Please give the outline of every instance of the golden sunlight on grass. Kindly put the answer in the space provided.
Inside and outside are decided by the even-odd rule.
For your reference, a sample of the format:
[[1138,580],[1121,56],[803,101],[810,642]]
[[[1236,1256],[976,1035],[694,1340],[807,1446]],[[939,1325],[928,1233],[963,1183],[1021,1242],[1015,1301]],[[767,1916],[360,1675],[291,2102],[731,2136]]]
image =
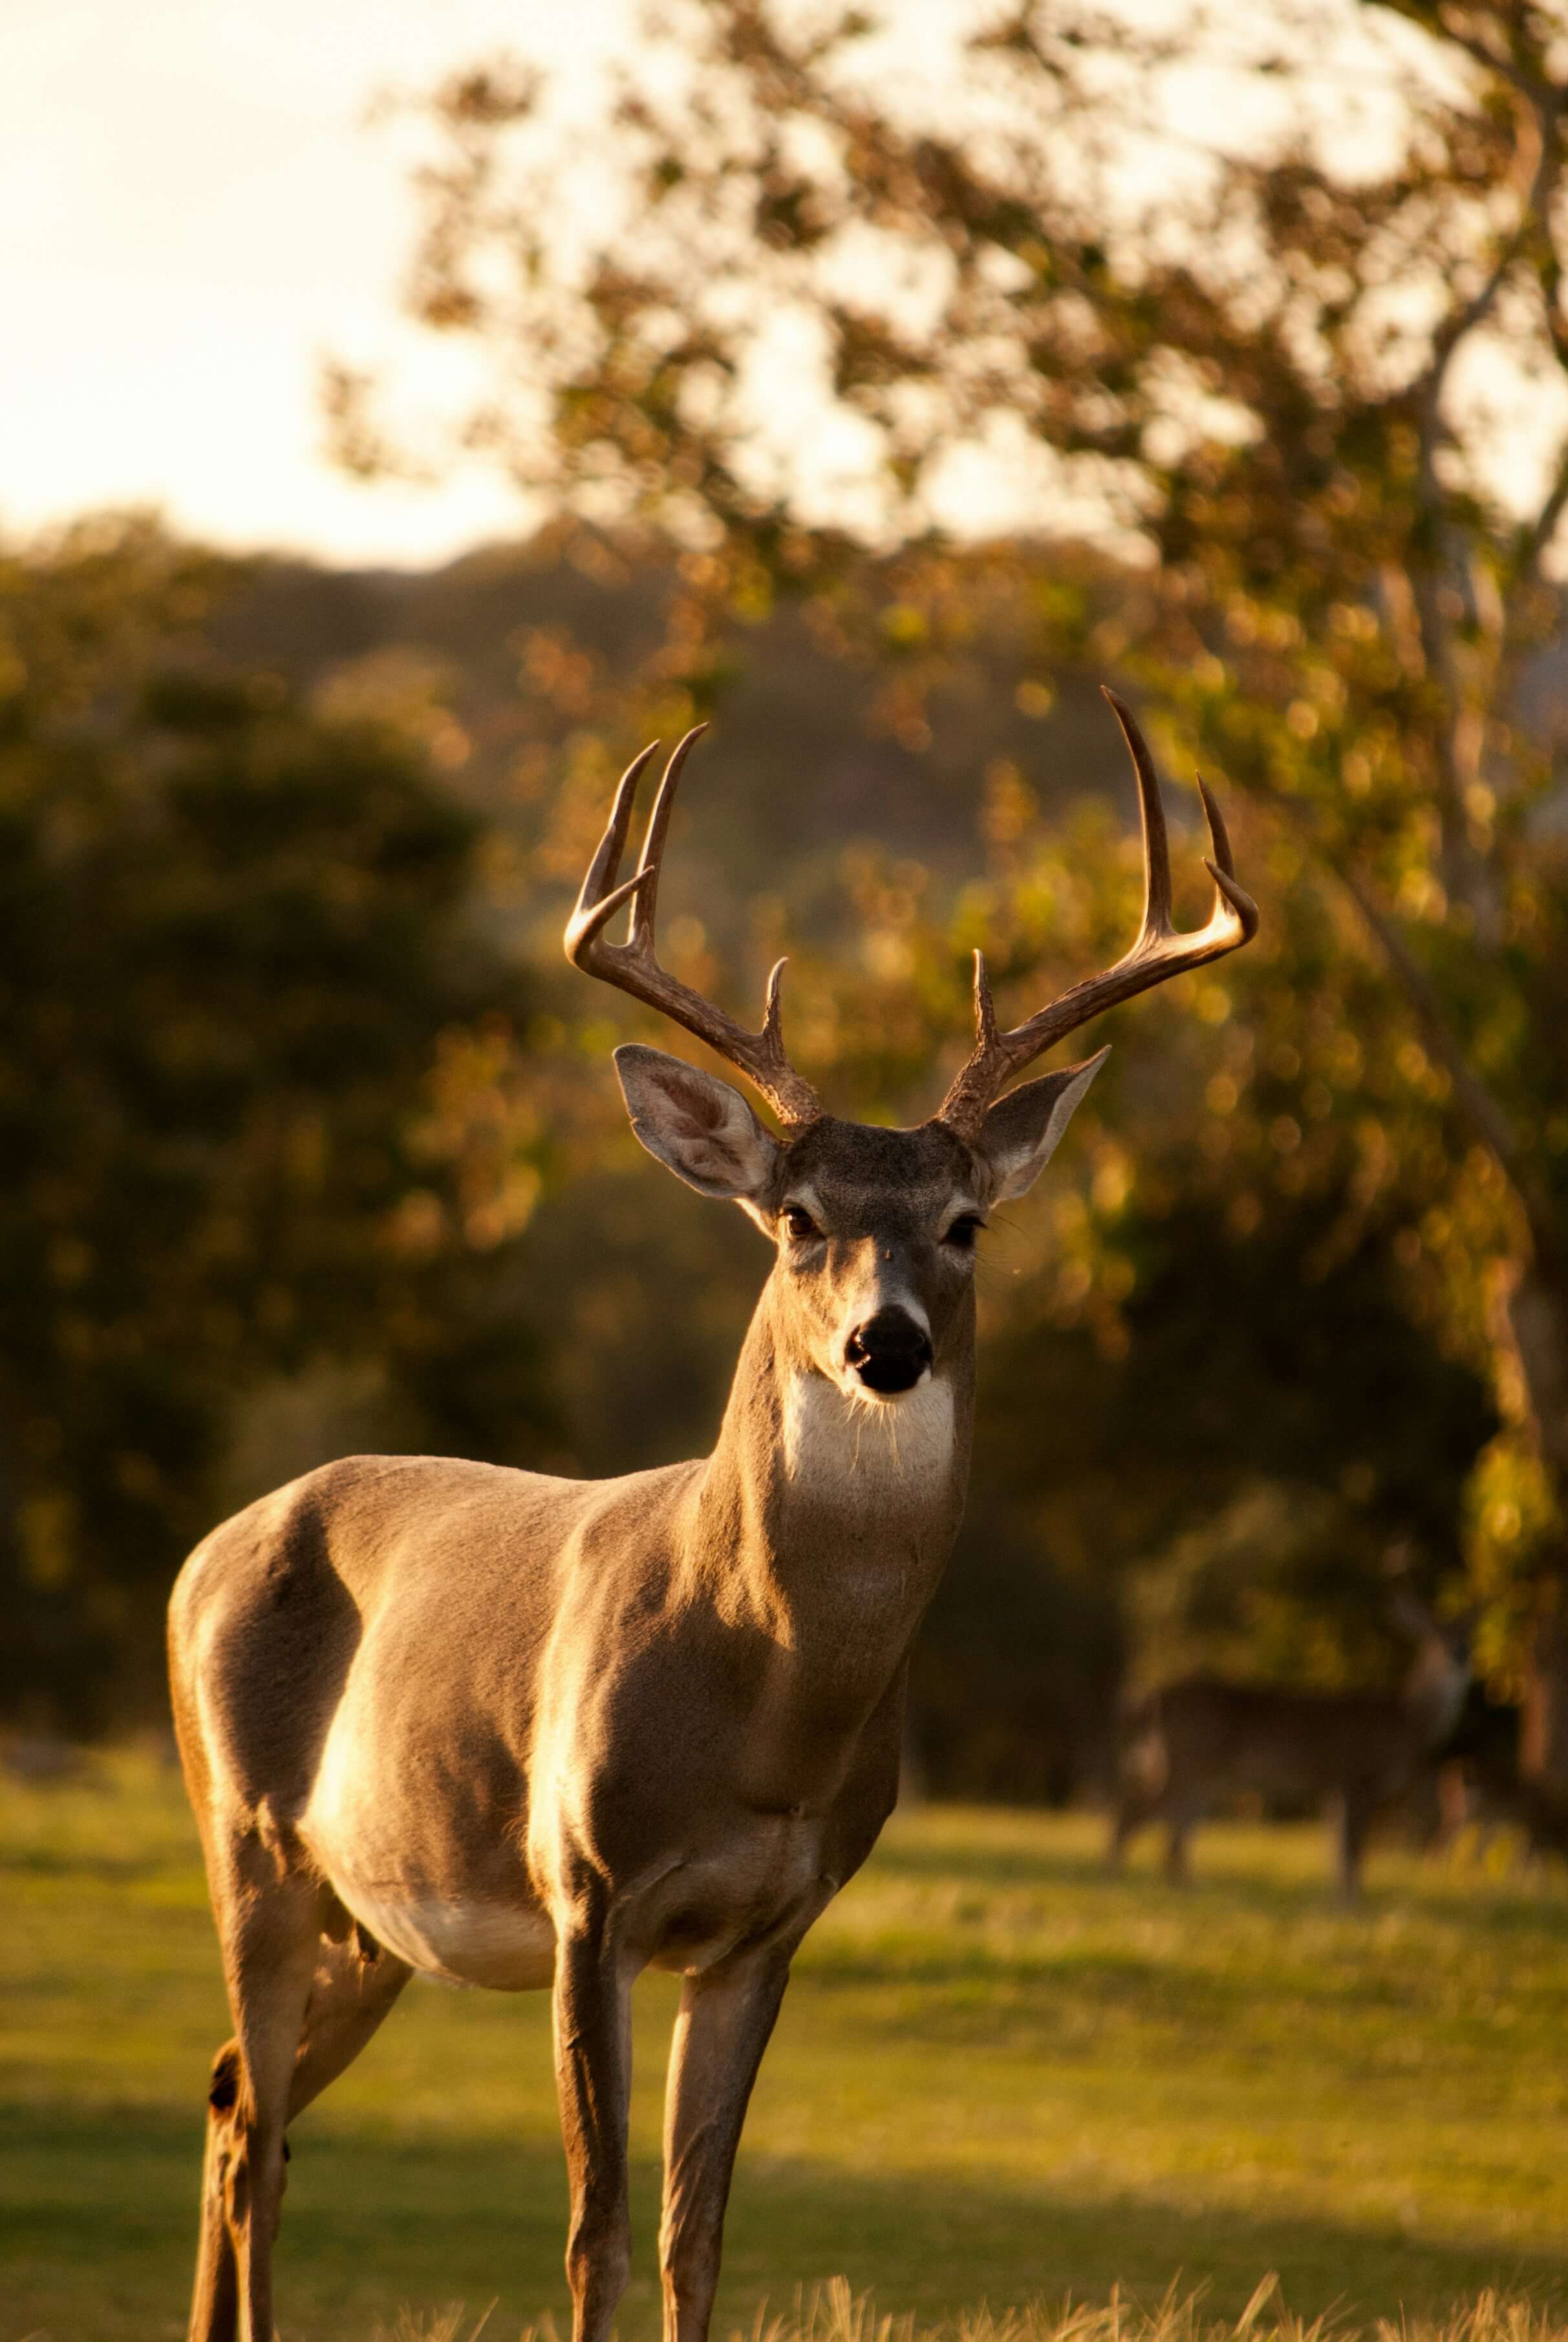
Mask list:
[[[843,2277],[816,2287],[786,2316],[759,2311],[750,2329],[734,2328],[725,2342],[1562,2342],[1568,2327],[1531,2300],[1486,2290],[1443,2317],[1356,2322],[1324,2313],[1310,2320],[1293,2314],[1283,2300],[1277,2274],[1265,2275],[1239,2317],[1225,2320],[1206,2309],[1203,2294],[1173,2289],[1153,2308],[1133,2308],[1115,2293],[1106,2304],[997,2310],[984,2306],[933,2325],[880,2309],[870,2294],[856,2295]],[[378,2327],[374,2342],[495,2342],[489,2309],[472,2321],[459,2304],[423,2319],[404,2311],[391,2327]],[[521,2342],[561,2342],[554,2319],[525,2328]]]
[[[807,1941],[754,2097],[732,2198],[716,2335],[791,2342],[1224,2342],[1248,2304],[1257,2342],[1294,2339],[1323,2316],[1335,2337],[1544,2342],[1568,2315],[1568,1892],[1559,1873],[1527,1880],[1376,1847],[1361,1911],[1333,1906],[1323,1830],[1218,1827],[1199,1836],[1192,1888],[1167,1888],[1147,1847],[1125,1880],[1105,1877],[1098,1817],[939,1806],[896,1816],[875,1855]],[[228,2027],[198,1852],[176,1775],[143,1756],[101,1756],[57,1786],[0,1785],[0,2342],[177,2342],[188,2292],[206,2071]],[[280,2323],[287,2342],[394,2335],[400,2342],[467,2342],[492,2301],[483,2342],[564,2321],[564,2182],[552,2080],[548,1997],[414,1987],[364,2057],[296,2127],[279,2257]],[[633,2126],[634,2274],[617,2322],[623,2342],[656,2335],[659,2110],[674,1982],[651,1976],[637,1991]]]

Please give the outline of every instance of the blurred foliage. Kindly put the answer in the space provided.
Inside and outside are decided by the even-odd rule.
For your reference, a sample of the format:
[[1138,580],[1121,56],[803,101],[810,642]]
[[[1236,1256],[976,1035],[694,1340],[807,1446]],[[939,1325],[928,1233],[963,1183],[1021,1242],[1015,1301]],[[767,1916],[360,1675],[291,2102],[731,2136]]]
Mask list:
[[[434,1446],[597,1473],[698,1451],[710,1439],[764,1256],[749,1230],[657,1178],[627,1136],[604,1058],[625,1031],[674,1036],[566,973],[557,937],[620,762],[649,735],[723,716],[687,780],[662,904],[669,964],[739,1004],[787,937],[791,1046],[841,1111],[916,1119],[964,1046],[971,951],[984,941],[1004,1012],[1020,1013],[1122,951],[1136,926],[1139,856],[1100,676],[1118,674],[1219,783],[1265,929],[1252,950],[1116,1015],[1114,1056],[1045,1183],[987,1239],[975,1498],[917,1667],[919,1728],[934,1779],[978,1793],[1054,1794],[1090,1769],[1131,1632],[1154,1672],[1198,1658],[1330,1682],[1394,1675],[1383,1573],[1484,1605],[1481,1649],[1495,1684],[1532,1695],[1536,1756],[1568,1761],[1568,826],[1562,819],[1563,599],[1550,561],[1567,494],[1561,31],[1525,0],[1444,14],[1419,0],[1283,0],[1245,23],[1183,5],[1160,23],[1019,7],[936,15],[924,48],[855,15],[682,0],[604,92],[603,137],[561,122],[524,66],[465,70],[434,94],[414,308],[489,355],[486,400],[462,434],[550,501],[548,529],[423,579],[216,563],[143,526],[95,526],[7,560],[0,585],[8,1022],[0,1414],[19,1653],[5,1696],[145,1682],[155,1597],[213,1511],[340,1445]],[[328,386],[342,455],[366,473],[394,461],[368,386],[339,370]],[[997,535],[964,545],[944,527],[964,477],[999,495]],[[1174,801],[1179,908],[1199,915],[1199,837]]]
[[210,1525],[215,1471],[239,1403],[266,1377],[306,1378],[326,1360],[373,1359],[385,1416],[413,1439],[504,1448],[543,1409],[531,1352],[493,1313],[494,1264],[524,1218],[515,1145],[502,1164],[475,1143],[464,1100],[477,1084],[459,1059],[462,1020],[521,1004],[517,981],[466,916],[477,826],[429,776],[420,745],[388,722],[319,714],[276,673],[217,657],[204,629],[245,575],[135,521],[94,523],[0,562],[0,990],[6,1038],[0,1068],[0,1700],[85,1725],[156,1698],[163,1599],[182,1550]]
[[[924,1642],[917,1674],[918,1738],[933,1784],[992,1795],[1053,1796],[1094,1773],[1123,1657],[1122,1579],[1262,1486],[1318,1490],[1316,1543],[1293,1548],[1297,1615],[1316,1605],[1311,1660],[1260,1646],[1253,1657],[1364,1678],[1400,1667],[1366,1574],[1397,1546],[1430,1588],[1455,1567],[1458,1489],[1493,1421],[1473,1376],[1433,1339],[1431,1295],[1397,1250],[1446,1175],[1440,1149],[1397,1154],[1378,1135],[1404,1096],[1398,1056],[1347,1050],[1332,1017],[1305,1036],[1291,1016],[1290,968],[1313,950],[1354,1006],[1370,978],[1293,839],[1242,842],[1249,876],[1267,852],[1272,921],[1258,950],[1124,1014],[1111,1064],[1037,1196],[1003,1215],[982,1260],[983,1387],[972,1516]],[[520,1178],[530,1217],[513,1246],[482,1255],[498,1371],[513,1346],[540,1363],[550,1420],[445,1419],[439,1443],[572,1472],[611,1473],[700,1451],[711,1439],[767,1254],[751,1227],[659,1176],[627,1135],[607,1052],[631,1028],[667,1046],[680,1038],[574,976],[559,960],[559,927],[607,793],[615,723],[638,738],[639,643],[656,659],[670,565],[656,542],[584,543],[568,533],[424,578],[330,578],[279,565],[252,574],[213,616],[231,659],[265,658],[295,696],[319,707],[389,694],[425,740],[448,742],[438,772],[484,829],[471,866],[470,929],[529,968],[534,1012],[524,1026],[482,1020],[447,1029],[421,1078],[482,1206]],[[800,1054],[845,1109],[918,1116],[964,1042],[968,949],[981,933],[1016,1001],[1118,951],[1135,917],[1139,865],[1120,743],[1088,679],[1063,666],[1044,713],[1017,710],[1023,621],[979,555],[967,664],[930,696],[931,746],[914,755],[879,728],[879,670],[803,636],[787,612],[746,626],[754,656],[727,686],[716,736],[691,768],[664,892],[667,948],[685,972],[742,1001],[782,933],[794,944],[788,1011]],[[245,1395],[217,1480],[225,1505],[335,1446],[434,1444],[424,1417],[393,1416],[374,1343],[361,1364],[270,1375]],[[534,686],[542,612],[570,607],[580,670],[598,680],[574,710]],[[427,1189],[397,1206],[405,1243],[433,1224]],[[1084,556],[1084,588],[1114,606],[1118,573]],[[1314,1081],[1343,1101],[1327,1117],[1301,1102]],[[1283,1147],[1277,1125],[1294,1111],[1303,1137]]]
[[[513,61],[464,70],[433,94],[412,307],[431,329],[470,336],[489,358],[483,405],[461,431],[562,510],[681,546],[649,703],[702,711],[728,688],[744,637],[780,608],[874,681],[873,720],[916,756],[938,754],[942,697],[999,606],[1020,615],[1007,705],[1043,715],[1067,672],[1120,667],[1256,813],[1241,824],[1242,867],[1267,906],[1267,945],[1183,997],[1136,1011],[1139,1054],[1084,1136],[1089,1190],[1054,1205],[1067,1316],[1113,1351],[1126,1341],[1141,1229],[1173,1189],[1241,1240],[1315,1216],[1297,1287],[1369,1257],[1416,1342],[1485,1376],[1505,1427],[1463,1509],[1493,1676],[1531,1697],[1533,1760],[1568,1779],[1568,840],[1560,804],[1562,598],[1552,568],[1568,493],[1568,61],[1559,12],[1527,0],[1282,0],[1243,21],[1194,0],[1160,15],[1017,5],[939,11],[915,44],[895,15],[695,0],[666,9],[603,86],[603,138],[557,115],[544,79]],[[864,932],[860,990],[824,1011],[806,977],[804,1033],[863,1101],[900,1111],[957,1012],[961,946],[984,935],[1029,993],[1115,951],[1126,921],[1125,861],[1103,815],[1035,822],[1030,763],[989,772],[987,884],[955,896],[920,868],[868,856],[853,876]],[[339,369],[327,389],[345,458],[372,471],[389,458],[374,385]],[[1004,535],[969,551],[944,533],[964,484],[991,496]],[[1064,511],[1097,541],[1098,559],[1040,534]],[[1433,1504],[1453,1526],[1453,1476],[1422,1459]],[[1195,1153],[1177,1128],[1203,1096]]]
[[[145,526],[101,524],[10,559],[6,636],[28,676],[2,763],[10,829],[6,1204],[7,1700],[88,1721],[154,1697],[157,1606],[184,1549],[220,1515],[295,1471],[351,1447],[445,1448],[566,1471],[609,1473],[699,1451],[710,1441],[767,1255],[752,1229],[659,1176],[629,1138],[606,1057],[634,1016],[564,969],[559,926],[608,781],[607,750],[656,697],[669,564],[656,542],[551,536],[426,577],[363,577],[210,560]],[[1366,1574],[1396,1544],[1430,1587],[1454,1566],[1459,1487],[1493,1426],[1473,1376],[1433,1339],[1434,1301],[1398,1246],[1443,1188],[1442,1157],[1376,1137],[1404,1096],[1398,1054],[1346,1051],[1333,1019],[1282,1054],[1292,967],[1314,948],[1353,1004],[1369,978],[1293,840],[1243,844],[1273,856],[1270,927],[1259,951],[1125,1015],[1112,1063],[1046,1184],[986,1241],[980,1440],[971,1517],[920,1654],[917,1733],[932,1782],[992,1795],[1054,1796],[1094,1773],[1123,1656],[1123,1578],[1275,1490],[1313,1492],[1281,1596],[1314,1618],[1309,1665],[1354,1677],[1396,1667]],[[880,728],[880,672],[774,617],[752,623],[714,745],[692,769],[664,893],[671,956],[724,993],[743,992],[782,930],[793,940],[791,1030],[845,1108],[918,1116],[964,1040],[966,951],[982,931],[1016,996],[1115,952],[1134,915],[1138,861],[1114,732],[1084,676],[1063,666],[1044,711],[1019,712],[1020,612],[978,555],[969,662],[930,696],[931,746],[915,754]],[[566,608],[588,696],[569,710],[538,685],[538,634]],[[1084,555],[1085,591],[1114,604],[1118,574]],[[1340,1100],[1326,1117],[1301,1103],[1314,1081]],[[1253,1656],[1299,1667],[1276,1636]]]

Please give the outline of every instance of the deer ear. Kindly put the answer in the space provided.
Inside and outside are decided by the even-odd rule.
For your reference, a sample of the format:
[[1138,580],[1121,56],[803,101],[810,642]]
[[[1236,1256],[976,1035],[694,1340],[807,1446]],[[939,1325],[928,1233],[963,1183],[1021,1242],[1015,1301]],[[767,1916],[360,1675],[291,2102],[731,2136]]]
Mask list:
[[698,1192],[710,1196],[752,1204],[765,1193],[774,1176],[781,1149],[738,1092],[724,1081],[667,1054],[640,1045],[624,1045],[614,1050],[614,1062],[634,1135],[649,1153]]
[[1107,1047],[1086,1062],[1024,1085],[1004,1096],[985,1116],[975,1148],[992,1173],[991,1201],[1010,1201],[1026,1193],[1054,1153],[1074,1110],[1109,1052]]

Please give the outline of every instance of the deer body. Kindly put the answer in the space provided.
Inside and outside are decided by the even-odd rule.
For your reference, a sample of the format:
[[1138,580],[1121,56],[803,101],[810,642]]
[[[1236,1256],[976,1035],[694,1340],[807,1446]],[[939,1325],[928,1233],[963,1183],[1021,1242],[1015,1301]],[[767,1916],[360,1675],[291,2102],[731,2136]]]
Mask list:
[[[636,878],[614,885],[642,758],[629,772],[567,937],[569,954],[699,1032],[747,1073],[786,1125],[775,1138],[733,1088],[683,1061],[634,1046],[615,1055],[634,1130],[649,1151],[702,1193],[738,1201],[777,1246],[711,1457],[594,1484],[439,1458],[355,1457],[301,1479],[218,1528],[187,1562],[171,1601],[171,1676],[182,1758],[200,1826],[236,2031],[213,2068],[192,2337],[272,2342],[272,2247],[282,2204],[285,2125],[359,2052],[414,1971],[505,1989],[550,1988],[572,2206],[567,2253],[576,2342],[604,2342],[627,2272],[626,2136],[631,1983],[650,1964],[684,1977],[668,2079],[661,2255],[668,2342],[704,2342],[716,2283],[724,2209],[745,2106],[800,1937],[872,1847],[895,1797],[908,1652],[956,1532],[967,1479],[974,1382],[973,1242],[989,1204],[1024,1191],[1051,1155],[1100,1058],[995,1096],[1026,1058],[1102,1005],[1243,941],[1256,922],[1212,810],[1220,868],[1214,919],[1193,937],[1173,934],[1157,783],[1124,710],[1143,789],[1151,906],[1138,946],[1117,968],[1010,1035],[998,1034],[979,970],[977,1047],[938,1117],[913,1130],[874,1129],[826,1117],[781,1051],[775,974],[763,1033],[747,1035],[656,967],[651,903],[681,748],[665,777]],[[606,919],[634,896],[632,942],[604,944]]]
[[[877,1418],[819,1378],[777,1376],[765,1295],[741,1362],[719,1446],[709,1459],[601,1483],[574,1483],[442,1458],[360,1457],[325,1467],[238,1516],[199,1547],[183,1576],[175,1613],[184,1727],[205,1702],[225,1722],[204,1744],[232,1813],[300,1857],[367,1936],[414,1967],[466,1983],[524,1989],[551,1982],[562,1885],[584,1860],[606,1877],[628,1949],[661,1966],[706,1966],[759,1925],[775,1926],[814,1885],[858,1799],[870,1812],[889,1787],[888,1694],[945,1559],[963,1503],[972,1390],[972,1313],[946,1373],[924,1387],[913,1426]],[[318,1736],[292,1736],[282,1770],[271,1742],[276,1686],[286,1680],[318,1721]],[[299,1662],[294,1620],[319,1616],[323,1580],[340,1587],[341,1625]]]
[[1116,1864],[1140,1828],[1162,1821],[1167,1833],[1166,1869],[1173,1880],[1185,1877],[1187,1840],[1196,1822],[1226,1798],[1243,1793],[1309,1808],[1336,1803],[1338,1887],[1343,1901],[1356,1897],[1367,1837],[1379,1813],[1411,1787],[1424,1766],[1434,1763],[1463,1701],[1469,1673],[1433,1623],[1419,1624],[1420,1652],[1409,1680],[1399,1691],[1293,1689],[1196,1675],[1175,1681],[1149,1695],[1126,1718],[1122,1756],[1122,1782],[1109,1854]]

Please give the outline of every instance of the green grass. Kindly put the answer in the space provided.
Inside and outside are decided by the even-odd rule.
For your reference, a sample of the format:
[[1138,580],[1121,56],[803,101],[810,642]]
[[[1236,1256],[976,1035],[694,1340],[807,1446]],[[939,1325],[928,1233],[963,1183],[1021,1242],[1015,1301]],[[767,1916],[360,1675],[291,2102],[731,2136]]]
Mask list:
[[[748,2327],[759,2299],[786,2310],[799,2286],[836,2273],[929,2326],[973,2306],[1123,2297],[1156,2305],[1173,2280],[1204,2288],[1205,2313],[1233,2319],[1270,2269],[1298,2315],[1423,2318],[1491,2287],[1568,2312],[1568,1894],[1558,1881],[1525,1886],[1383,1852],[1363,1911],[1345,1917],[1328,1903],[1323,1835],[1215,1827],[1197,1841],[1198,1885],[1173,1892],[1144,1870],[1118,1884],[1098,1871],[1099,1827],[1088,1819],[940,1807],[895,1820],[872,1864],[820,1925],[802,1957],[749,2120],[730,2220],[723,2317]],[[141,1758],[115,1757],[71,1787],[0,1789],[0,2342],[141,2342],[182,2333],[207,2062],[227,2027],[199,1863],[177,1780]],[[343,2342],[461,2299],[474,2317],[496,2297],[490,2342],[564,2305],[564,2198],[544,1997],[460,1993],[416,1983],[359,2063],[297,2127],[279,2271],[286,2342]],[[660,2071],[675,1987],[657,1977],[640,1987],[634,2127],[637,2266],[621,2330],[637,2342],[653,2329]]]

